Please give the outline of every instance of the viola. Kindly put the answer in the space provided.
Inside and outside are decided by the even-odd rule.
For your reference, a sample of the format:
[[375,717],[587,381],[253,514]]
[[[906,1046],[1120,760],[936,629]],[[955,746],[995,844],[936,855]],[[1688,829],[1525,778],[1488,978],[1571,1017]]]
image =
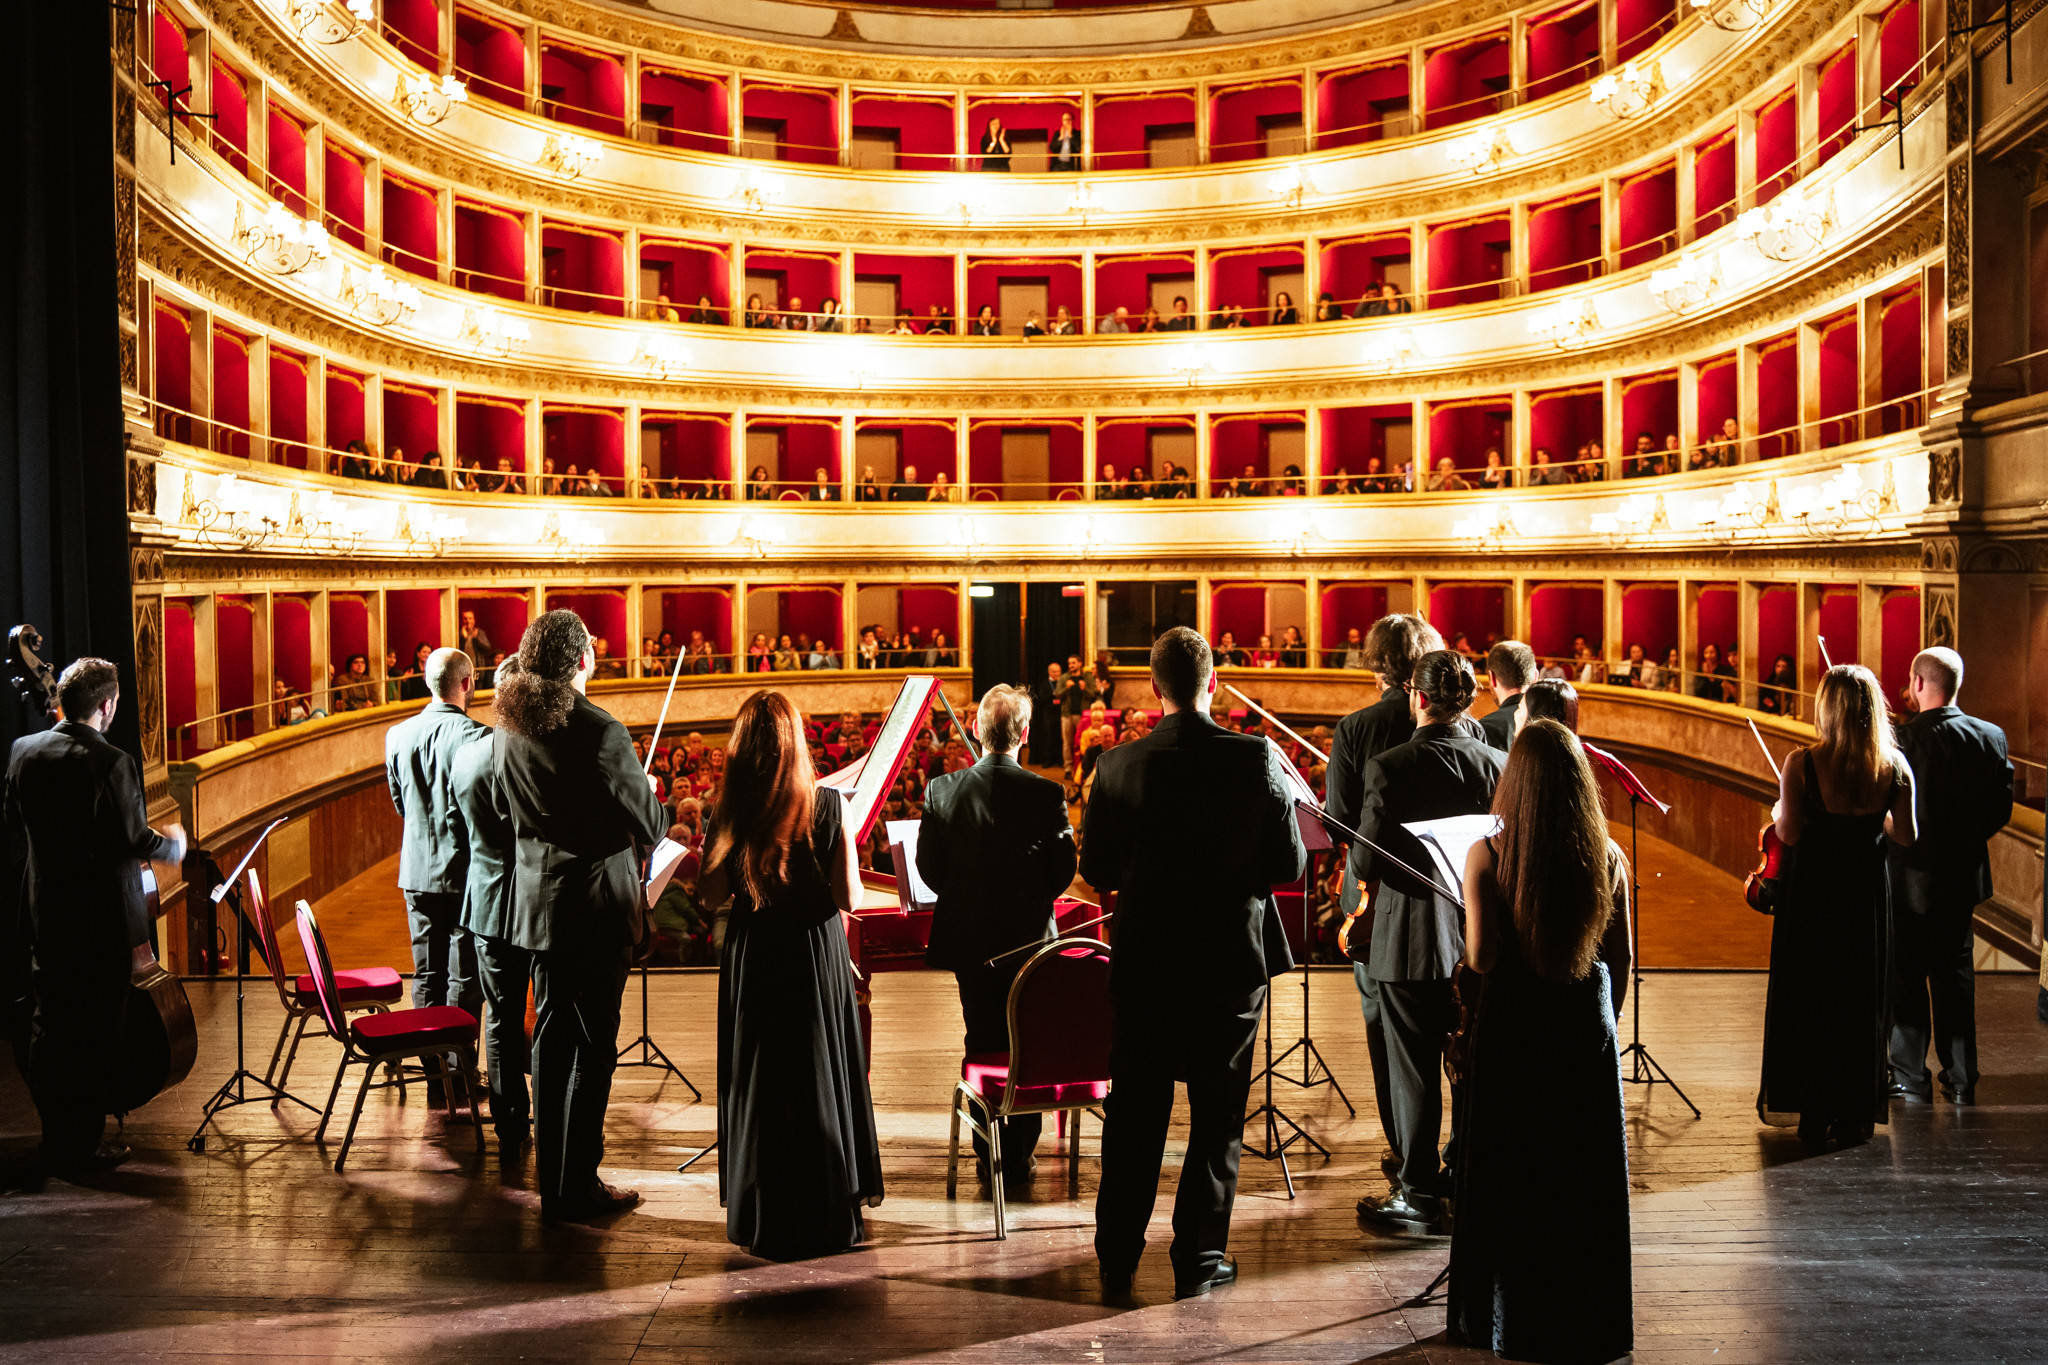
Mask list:
[[[1789,871],[1792,850],[1777,834],[1774,817],[1763,825],[1758,835],[1759,865],[1745,879],[1745,899],[1751,908],[1761,914],[1774,914]],[[1747,723],[1776,780],[1783,780],[1780,767],[1764,742],[1754,720]]]
[[1452,981],[1453,996],[1457,1010],[1457,1026],[1448,1036],[1444,1054],[1444,1068],[1449,1082],[1454,1085],[1461,1084],[1470,1073],[1472,1057],[1472,1031],[1484,981],[1484,975],[1461,960],[1454,970]]

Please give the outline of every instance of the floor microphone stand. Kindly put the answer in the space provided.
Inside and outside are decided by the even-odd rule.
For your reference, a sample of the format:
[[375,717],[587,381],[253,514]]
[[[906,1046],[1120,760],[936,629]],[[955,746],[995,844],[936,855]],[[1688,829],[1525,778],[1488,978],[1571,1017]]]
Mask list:
[[[1272,1034],[1274,1019],[1269,990],[1265,1013],[1265,1043],[1266,1065],[1261,1075],[1264,1083],[1264,1102],[1245,1116],[1244,1123],[1249,1124],[1262,1119],[1264,1127],[1263,1144],[1258,1147],[1246,1142],[1243,1151],[1262,1160],[1279,1161],[1289,1200],[1296,1198],[1296,1190],[1286,1155],[1287,1149],[1298,1142],[1304,1143],[1328,1159],[1331,1152],[1274,1103],[1273,1083],[1276,1074]],[[1304,898],[1306,903],[1308,876],[1303,877]],[[1281,1129],[1283,1125],[1292,1132],[1283,1139]]]

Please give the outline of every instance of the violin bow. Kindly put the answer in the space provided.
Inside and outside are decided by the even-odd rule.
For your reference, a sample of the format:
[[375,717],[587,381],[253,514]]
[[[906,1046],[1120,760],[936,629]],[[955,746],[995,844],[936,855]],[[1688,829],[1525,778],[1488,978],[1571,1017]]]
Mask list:
[[1247,696],[1233,685],[1224,684],[1225,689],[1243,701],[1251,709],[1274,725],[1290,738],[1323,760],[1327,765],[1330,756],[1318,749],[1304,737],[1289,727],[1272,713]]
[[1329,816],[1324,810],[1297,798],[1295,805],[1309,810],[1320,818],[1327,825],[1363,844],[1393,865],[1430,887],[1432,891],[1456,905],[1463,905],[1463,895],[1451,891],[1432,876],[1419,870],[1381,845]]
[[1109,911],[1092,919],[1059,930],[1054,940],[1039,940],[1024,944],[987,959],[984,966],[992,966],[1008,957],[1045,946],[1049,942],[1059,942],[1075,931],[1088,928],[1104,922],[1113,917],[1115,911]]
[[668,710],[679,678],[680,670],[685,654],[679,647],[668,684],[662,709],[652,736],[649,742],[642,775],[651,774],[651,767]]
[[1782,774],[1778,764],[1765,743],[1753,718],[1748,718],[1747,722],[1752,733],[1774,775],[1774,779],[1782,781]]
[[1827,647],[1824,636],[1817,635],[1816,638],[1825,668],[1831,670],[1833,666]]

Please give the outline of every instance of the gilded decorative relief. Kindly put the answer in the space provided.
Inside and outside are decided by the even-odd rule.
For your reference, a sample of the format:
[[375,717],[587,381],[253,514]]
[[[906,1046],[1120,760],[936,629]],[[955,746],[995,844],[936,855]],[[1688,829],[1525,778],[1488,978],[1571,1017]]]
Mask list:
[[1927,647],[1940,646],[1954,648],[1957,643],[1956,614],[1957,606],[1955,586],[1948,584],[1927,584],[1922,587],[1924,609],[1923,639]]
[[162,657],[163,608],[161,596],[152,594],[136,598],[134,605],[134,637],[136,704],[145,766],[162,764],[165,751]]
[[1970,268],[1970,178],[1969,157],[1963,157],[1949,164],[1946,181],[1946,207],[1947,217],[1945,239],[1948,255],[1946,275],[1948,306],[1952,309],[1967,306],[1971,295]]
[[[1929,499],[1931,504],[1941,506],[1954,505],[1960,501],[1961,461],[1960,446],[1950,446],[1929,451]],[[1951,542],[1949,568],[1953,568],[1953,546]]]

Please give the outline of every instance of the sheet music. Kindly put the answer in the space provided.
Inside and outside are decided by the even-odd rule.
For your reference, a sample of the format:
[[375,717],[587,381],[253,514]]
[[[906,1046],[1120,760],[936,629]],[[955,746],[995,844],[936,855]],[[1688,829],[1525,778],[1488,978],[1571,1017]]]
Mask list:
[[1403,828],[1416,837],[1430,855],[1436,872],[1445,889],[1462,889],[1466,863],[1472,846],[1497,832],[1501,826],[1498,817],[1490,813],[1451,817],[1403,824]]
[[1316,815],[1322,808],[1322,803],[1304,778],[1271,737],[1266,735],[1265,742],[1282,772],[1286,791],[1294,808],[1298,826],[1306,849],[1312,852],[1335,847],[1327,827]]
[[890,820],[885,823],[888,843],[896,863],[898,886],[902,892],[900,900],[906,910],[930,911],[936,905],[936,895],[918,873],[916,863],[917,849],[921,823],[916,820]]
[[646,885],[646,905],[650,910],[658,902],[683,859],[690,851],[686,845],[664,837],[650,855],[649,874]]
[[850,836],[862,841],[871,832],[873,821],[894,782],[919,728],[925,721],[938,680],[930,675],[912,675],[905,679],[856,773],[842,769],[819,779],[818,786],[840,790],[845,801],[844,825]]

